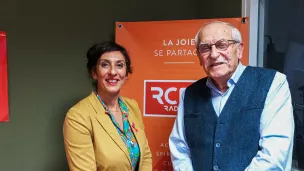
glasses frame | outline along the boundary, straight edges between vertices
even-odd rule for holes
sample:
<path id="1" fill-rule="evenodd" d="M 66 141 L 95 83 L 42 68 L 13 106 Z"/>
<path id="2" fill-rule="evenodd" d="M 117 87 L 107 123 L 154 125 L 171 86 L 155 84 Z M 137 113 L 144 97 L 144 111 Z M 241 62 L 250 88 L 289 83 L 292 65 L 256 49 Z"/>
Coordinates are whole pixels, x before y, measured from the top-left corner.
<path id="1" fill-rule="evenodd" d="M 200 51 L 200 47 L 208 45 L 208 44 L 200 44 L 197 49 L 197 51 L 201 54 L 210 54 L 212 49 L 212 46 L 215 45 L 216 49 L 222 51 L 224 51 L 228 49 L 230 45 L 240 43 L 239 41 L 233 40 L 228 40 L 223 39 L 219 40 L 213 44 L 209 44 L 209 50 L 208 52 L 202 52 Z M 218 49 L 217 44 L 221 42 L 228 42 L 228 46 L 224 49 Z"/>

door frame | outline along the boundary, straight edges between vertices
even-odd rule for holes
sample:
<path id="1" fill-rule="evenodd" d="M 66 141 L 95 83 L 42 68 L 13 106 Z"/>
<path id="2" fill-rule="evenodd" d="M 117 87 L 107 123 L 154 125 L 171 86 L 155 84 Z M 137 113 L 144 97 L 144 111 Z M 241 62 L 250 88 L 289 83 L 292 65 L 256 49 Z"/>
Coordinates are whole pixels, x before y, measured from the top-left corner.
<path id="1" fill-rule="evenodd" d="M 255 66 L 264 67 L 264 44 L 264 29 L 265 23 L 267 20 L 267 14 L 265 13 L 265 9 L 267 6 L 267 0 L 242 0 L 242 17 L 248 17 L 249 19 L 249 65 L 251 66 Z"/>

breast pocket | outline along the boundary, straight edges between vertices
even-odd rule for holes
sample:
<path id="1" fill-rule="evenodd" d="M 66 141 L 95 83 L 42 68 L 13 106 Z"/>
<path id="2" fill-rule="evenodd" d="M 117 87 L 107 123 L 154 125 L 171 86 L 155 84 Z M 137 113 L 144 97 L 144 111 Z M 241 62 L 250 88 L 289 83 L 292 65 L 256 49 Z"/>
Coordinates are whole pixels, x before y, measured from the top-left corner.
<path id="1" fill-rule="evenodd" d="M 250 105 L 247 105 L 241 109 L 242 112 L 247 111 L 252 111 L 263 110 L 264 106 L 264 104 L 258 103 L 256 104 L 254 103 Z"/>
<path id="2" fill-rule="evenodd" d="M 187 118 L 197 118 L 199 115 L 199 113 L 197 112 L 185 112 L 184 117 Z"/>
<path id="3" fill-rule="evenodd" d="M 253 107 L 249 108 L 243 108 L 241 111 L 240 115 L 238 117 L 239 123 L 241 126 L 241 127 L 246 129 L 246 128 L 250 129 L 247 131 L 253 131 L 252 129 L 260 130 L 259 129 L 260 125 L 260 121 L 261 115 L 263 111 L 263 108 L 257 107 Z"/>
<path id="4" fill-rule="evenodd" d="M 245 112 L 254 112 L 261 111 L 264 109 L 262 108 L 259 107 L 255 108 L 244 108 L 240 111 Z"/>
<path id="5" fill-rule="evenodd" d="M 263 110 L 263 108 L 259 107 L 247 107 L 240 110 L 241 114 L 241 115 L 246 116 L 248 119 L 248 117 L 254 119 L 252 118 L 258 117 L 260 116 Z"/>

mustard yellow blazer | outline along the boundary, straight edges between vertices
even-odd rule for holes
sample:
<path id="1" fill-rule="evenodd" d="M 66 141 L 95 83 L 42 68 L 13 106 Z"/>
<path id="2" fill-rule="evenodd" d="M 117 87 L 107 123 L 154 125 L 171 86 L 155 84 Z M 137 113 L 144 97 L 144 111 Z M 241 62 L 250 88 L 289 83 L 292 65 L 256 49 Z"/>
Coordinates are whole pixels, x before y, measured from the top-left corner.
<path id="1" fill-rule="evenodd" d="M 66 155 L 68 162 L 71 171 L 132 171 L 130 156 L 126 146 L 122 140 L 110 118 L 106 113 L 102 105 L 101 105 L 94 92 L 93 91 L 90 95 L 79 102 L 68 111 L 64 121 L 63 132 Z M 140 110 L 136 101 L 128 98 L 122 97 L 122 99 L 128 107 L 129 113 L 128 120 L 139 145 L 140 151 L 139 171 L 152 171 L 152 156 L 144 130 L 144 126 Z M 131 126 L 134 122 L 135 129 Z"/>

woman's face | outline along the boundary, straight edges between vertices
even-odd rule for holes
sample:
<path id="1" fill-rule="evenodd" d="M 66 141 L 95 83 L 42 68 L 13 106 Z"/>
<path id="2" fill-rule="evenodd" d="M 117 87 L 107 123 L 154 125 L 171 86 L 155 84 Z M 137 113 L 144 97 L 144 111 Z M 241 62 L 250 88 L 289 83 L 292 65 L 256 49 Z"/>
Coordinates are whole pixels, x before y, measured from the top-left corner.
<path id="1" fill-rule="evenodd" d="M 101 56 L 97 62 L 96 69 L 92 73 L 93 78 L 97 81 L 97 91 L 102 94 L 110 94 L 115 95 L 119 94 L 120 90 L 124 83 L 126 78 L 127 78 L 127 68 L 125 58 L 121 52 L 119 51 L 112 51 L 114 52 L 109 52 L 105 53 Z"/>

